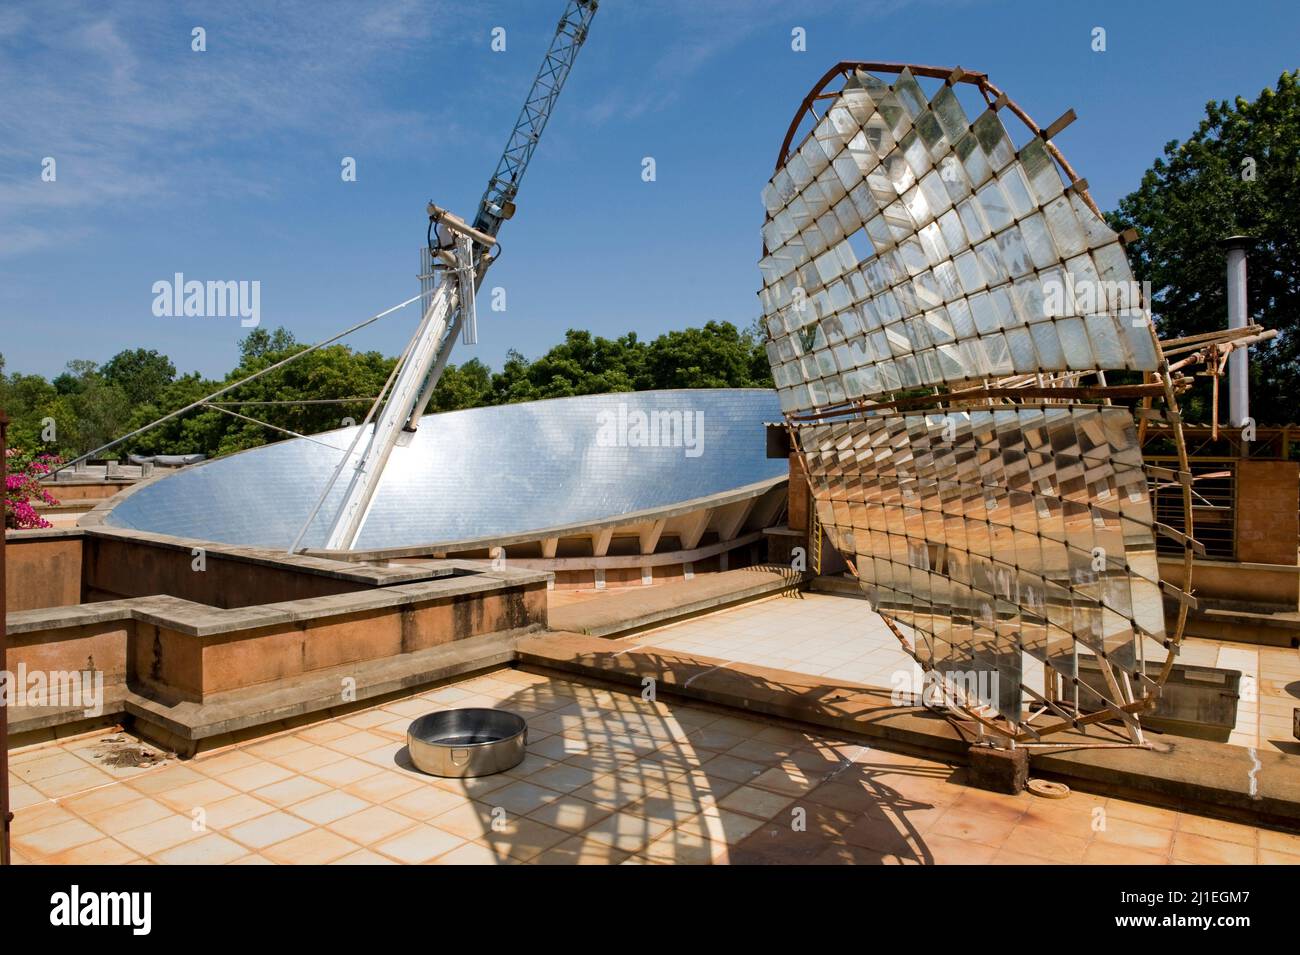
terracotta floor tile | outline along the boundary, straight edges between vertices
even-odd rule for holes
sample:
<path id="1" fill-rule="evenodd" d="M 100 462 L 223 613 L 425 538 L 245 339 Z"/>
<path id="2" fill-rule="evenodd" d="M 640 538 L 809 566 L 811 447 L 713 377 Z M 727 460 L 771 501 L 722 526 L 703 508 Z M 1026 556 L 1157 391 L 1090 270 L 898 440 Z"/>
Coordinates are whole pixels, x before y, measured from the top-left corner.
<path id="1" fill-rule="evenodd" d="M 324 743 L 332 741 L 355 732 L 353 728 L 337 721 L 325 721 L 297 731 L 295 735 L 305 740 L 315 743 Z"/>
<path id="2" fill-rule="evenodd" d="M 1258 832 L 1259 848 L 1300 856 L 1300 835 L 1279 832 L 1261 828 Z"/>
<path id="3" fill-rule="evenodd" d="M 351 756 L 309 771 L 305 775 L 331 786 L 346 786 L 384 772 L 384 768 Z"/>
<path id="4" fill-rule="evenodd" d="M 334 792 L 330 787 L 316 780 L 303 776 L 294 775 L 275 783 L 256 789 L 250 794 L 259 800 L 280 808 L 284 808 L 314 797 Z"/>
<path id="5" fill-rule="evenodd" d="M 418 821 L 426 821 L 445 812 L 465 804 L 469 801 L 464 797 L 431 786 L 425 788 L 414 790 L 387 801 L 385 805 Z"/>
<path id="6" fill-rule="evenodd" d="M 919 864 L 918 860 L 911 856 L 905 858 L 865 847 L 850 845 L 832 845 L 813 861 L 816 865 L 886 865 Z"/>
<path id="7" fill-rule="evenodd" d="M 50 801 L 45 801 L 27 809 L 15 812 L 14 826 L 26 832 L 34 832 L 40 829 L 74 820 L 79 816 L 69 809 L 65 803 Z M 140 798 L 137 792 L 126 790 L 132 799 Z"/>
<path id="8" fill-rule="evenodd" d="M 316 828 L 262 849 L 260 853 L 275 863 L 299 865 L 323 865 L 354 852 L 359 848 L 356 844 L 329 830 Z"/>
<path id="9" fill-rule="evenodd" d="M 721 754 L 705 761 L 702 768 L 707 775 L 719 777 L 743 784 L 751 782 L 768 768 L 762 764 L 725 754 Z"/>
<path id="10" fill-rule="evenodd" d="M 372 805 L 368 802 L 346 793 L 335 791 L 328 791 L 293 805 L 288 810 L 320 827 L 356 814 Z"/>
<path id="11" fill-rule="evenodd" d="M 965 840 L 999 848 L 1003 846 L 1016 826 L 1015 822 L 1004 818 L 965 808 L 959 804 L 946 811 L 928 831 L 927 836 L 938 836 Z"/>
<path id="12" fill-rule="evenodd" d="M 177 811 L 152 798 L 143 797 L 129 790 L 136 797 L 133 801 L 102 810 L 85 814 L 86 820 L 106 833 L 110 834 L 134 828 L 174 815 Z"/>
<path id="13" fill-rule="evenodd" d="M 483 796 L 482 801 L 489 806 L 502 808 L 512 815 L 525 815 L 560 797 L 562 793 L 525 781 L 517 781 Z"/>
<path id="14" fill-rule="evenodd" d="M 81 845 L 102 839 L 104 835 L 100 830 L 80 819 L 73 819 L 30 832 L 25 832 L 15 826 L 11 833 L 12 844 L 35 862 Z"/>
<path id="15" fill-rule="evenodd" d="M 639 851 L 649 843 L 667 831 L 668 827 L 665 823 L 630 814 L 625 812 L 619 812 L 611 815 L 590 826 L 583 834 L 584 838 L 604 843 L 629 854 Z"/>
<path id="16" fill-rule="evenodd" d="M 1169 856 L 1134 849 L 1126 846 L 1094 841 L 1085 851 L 1083 862 L 1088 865 L 1165 865 L 1169 863 Z"/>
<path id="17" fill-rule="evenodd" d="M 237 790 L 215 779 L 207 779 L 159 793 L 153 798 L 177 812 L 190 813 L 193 809 L 203 807 L 238 794 Z"/>
<path id="18" fill-rule="evenodd" d="M 286 734 L 262 742 L 251 744 L 245 747 L 245 751 L 255 757 L 272 760 L 312 746 L 311 742 L 295 735 Z"/>
<path id="19" fill-rule="evenodd" d="M 1168 829 L 1172 832 L 1178 821 L 1178 813 L 1171 809 L 1165 809 L 1155 806 L 1144 806 L 1140 803 L 1131 803 L 1121 799 L 1110 799 L 1106 804 L 1106 814 L 1114 819 L 1123 819 L 1160 829 Z"/>
<path id="20" fill-rule="evenodd" d="M 459 805 L 433 817 L 428 822 L 468 841 L 480 840 L 494 826 L 500 827 L 505 825 L 510 816 L 504 809 L 495 810 L 481 803 L 465 800 Z"/>
<path id="21" fill-rule="evenodd" d="M 274 811 L 275 807 L 247 794 L 239 794 L 206 807 L 204 819 L 207 829 L 226 829 Z"/>
<path id="22" fill-rule="evenodd" d="M 570 838 L 546 850 L 531 860 L 532 864 L 549 865 L 618 865 L 628 858 L 628 853 L 616 848 L 608 843 L 584 838 L 579 836 Z"/>
<path id="23" fill-rule="evenodd" d="M 1179 814 L 1177 833 L 1189 833 L 1253 848 L 1258 844 L 1258 829 L 1232 822 L 1185 814 Z"/>
<path id="24" fill-rule="evenodd" d="M 792 799 L 788 796 L 774 793 L 749 786 L 742 786 L 719 801 L 718 806 L 722 808 L 751 815 L 761 819 L 769 819 L 792 803 Z"/>
<path id="25" fill-rule="evenodd" d="M 46 797 L 30 785 L 17 783 L 11 773 L 10 810 L 16 812 L 21 809 L 37 805 L 46 801 Z"/>
<path id="26" fill-rule="evenodd" d="M 32 759 L 11 764 L 10 773 L 20 782 L 32 785 L 38 782 L 71 772 L 83 770 L 89 767 L 88 763 L 73 753 L 58 748 Z"/>
<path id="27" fill-rule="evenodd" d="M 549 826 L 570 833 L 581 832 L 610 815 L 613 811 L 572 795 L 565 795 L 529 813 L 529 817 Z"/>
<path id="28" fill-rule="evenodd" d="M 114 782 L 114 777 L 94 767 L 83 764 L 84 768 L 32 782 L 31 786 L 48 798 L 56 799 L 82 793 Z"/>
<path id="29" fill-rule="evenodd" d="M 247 854 L 247 849 L 220 834 L 212 833 L 194 840 L 156 854 L 154 858 L 159 863 L 177 865 L 219 865 L 229 863 L 241 858 Z"/>
<path id="30" fill-rule="evenodd" d="M 1172 854 L 1173 860 L 1198 864 L 1217 865 L 1234 865 L 1253 864 L 1256 860 L 1256 851 L 1254 847 L 1241 845 L 1187 832 L 1179 832 L 1174 835 Z"/>
<path id="31" fill-rule="evenodd" d="M 927 864 L 951 865 L 983 865 L 991 863 L 998 850 L 990 846 L 961 839 L 956 839 L 941 835 L 931 834 L 924 838 L 922 852 Z"/>
<path id="32" fill-rule="evenodd" d="M 60 865 L 125 865 L 141 859 L 139 855 L 112 839 L 105 838 L 68 849 L 44 860 L 47 864 Z"/>
<path id="33" fill-rule="evenodd" d="M 398 864 L 393 860 L 367 849 L 360 849 L 328 864 L 332 865 L 394 865 Z"/>
<path id="34" fill-rule="evenodd" d="M 438 865 L 500 865 L 511 864 L 515 860 L 498 852 L 489 846 L 475 842 L 468 842 L 434 859 L 431 864 Z"/>
<path id="35" fill-rule="evenodd" d="M 327 824 L 329 829 L 360 845 L 368 845 L 385 839 L 413 826 L 414 822 L 411 818 L 387 807 L 381 806 L 370 807 L 338 819 Z"/>
<path id="36" fill-rule="evenodd" d="M 567 839 L 569 834 L 526 817 L 512 817 L 507 820 L 501 829 L 491 828 L 477 841 L 488 846 L 499 856 L 505 856 L 524 862 L 531 860 L 545 850 Z"/>
<path id="37" fill-rule="evenodd" d="M 1094 832 L 1094 841 L 1118 845 L 1161 856 L 1167 856 L 1174 834 L 1167 830 L 1119 819 L 1106 818 L 1106 828 Z"/>
<path id="38" fill-rule="evenodd" d="M 191 768 L 211 777 L 220 779 L 223 775 L 253 765 L 257 765 L 260 761 L 258 757 L 243 749 L 229 751 L 208 756 L 201 755 L 190 761 L 187 765 Z"/>
<path id="39" fill-rule="evenodd" d="M 720 808 L 710 808 L 683 824 L 681 828 L 701 834 L 717 845 L 736 845 L 763 825 L 763 821 L 747 815 Z"/>
<path id="40" fill-rule="evenodd" d="M 1056 832 L 1018 824 L 1002 845 L 1002 850 L 1012 854 L 1032 856 L 1047 861 L 1064 864 L 1080 864 L 1091 838 L 1061 832 Z"/>
<path id="41" fill-rule="evenodd" d="M 593 770 L 561 763 L 550 765 L 527 777 L 527 781 L 540 786 L 563 793 L 567 793 L 593 782 L 598 774 Z"/>
<path id="42" fill-rule="evenodd" d="M 159 792 L 172 790 L 186 784 L 201 781 L 207 777 L 184 765 L 172 765 L 160 770 L 130 779 L 128 786 L 146 795 L 152 795 Z"/>
<path id="43" fill-rule="evenodd" d="M 704 835 L 678 830 L 671 830 L 648 844 L 640 854 L 652 862 L 663 864 L 692 865 L 708 865 L 721 847 Z"/>
<path id="44" fill-rule="evenodd" d="M 115 839 L 142 856 L 152 856 L 199 837 L 205 833 L 195 830 L 193 819 L 187 815 L 176 814 L 165 817 L 135 828 L 113 833 Z"/>
<path id="45" fill-rule="evenodd" d="M 324 742 L 324 746 L 346 754 L 356 756 L 375 749 L 379 747 L 388 745 L 390 741 L 386 738 L 364 730 L 357 730 L 350 727 L 348 734 Z"/>
<path id="46" fill-rule="evenodd" d="M 274 762 L 298 773 L 306 773 L 346 759 L 346 755 L 322 746 L 308 744 L 304 748 L 273 758 Z"/>
<path id="47" fill-rule="evenodd" d="M 381 803 L 423 787 L 423 783 L 419 780 L 397 772 L 390 771 L 376 774 L 341 787 L 343 791 L 373 803 Z"/>
<path id="48" fill-rule="evenodd" d="M 140 799 L 141 793 L 124 785 L 112 785 L 61 800 L 59 804 L 65 810 L 84 816 Z"/>
<path id="49" fill-rule="evenodd" d="M 964 791 L 958 800 L 953 804 L 954 808 L 973 811 L 1008 822 L 1019 823 L 1036 798 L 1027 794 L 1012 796 L 989 792 L 978 789 L 963 787 Z"/>
<path id="50" fill-rule="evenodd" d="M 292 771 L 282 766 L 263 760 L 257 762 L 221 775 L 220 780 L 231 788 L 244 792 L 251 792 L 295 776 Z"/>
<path id="51" fill-rule="evenodd" d="M 1293 866 L 1300 865 L 1300 857 L 1291 854 L 1263 848 L 1257 849 L 1258 855 L 1258 863 L 1264 865 L 1284 865 Z"/>
<path id="52" fill-rule="evenodd" d="M 390 839 L 379 842 L 373 847 L 376 851 L 408 864 L 417 864 L 429 861 L 446 853 L 462 845 L 466 840 L 428 824 L 421 824 Z"/>
<path id="53" fill-rule="evenodd" d="M 228 830 L 228 835 L 246 846 L 259 851 L 271 845 L 301 834 L 313 828 L 307 821 L 280 810 L 276 810 L 242 823 Z"/>

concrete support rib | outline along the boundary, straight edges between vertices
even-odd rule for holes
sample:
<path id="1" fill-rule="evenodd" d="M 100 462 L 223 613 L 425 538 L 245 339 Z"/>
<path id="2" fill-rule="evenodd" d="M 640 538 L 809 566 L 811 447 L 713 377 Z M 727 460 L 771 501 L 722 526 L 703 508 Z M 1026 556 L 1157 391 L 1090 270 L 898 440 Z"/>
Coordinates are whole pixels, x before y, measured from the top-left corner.
<path id="1" fill-rule="evenodd" d="M 753 510 L 757 500 L 755 497 L 717 508 L 717 532 L 720 541 L 728 541 L 734 539 L 740 531 Z"/>
<path id="2" fill-rule="evenodd" d="M 703 508 L 685 516 L 679 530 L 680 546 L 682 550 L 694 550 L 698 545 L 709 524 L 715 508 Z"/>

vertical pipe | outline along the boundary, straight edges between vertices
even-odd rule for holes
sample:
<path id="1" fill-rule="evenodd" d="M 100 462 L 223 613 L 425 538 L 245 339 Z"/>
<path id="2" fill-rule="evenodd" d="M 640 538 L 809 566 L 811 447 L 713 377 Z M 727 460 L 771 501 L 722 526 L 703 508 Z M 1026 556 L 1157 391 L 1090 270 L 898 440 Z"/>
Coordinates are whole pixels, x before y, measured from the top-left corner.
<path id="1" fill-rule="evenodd" d="M 1245 236 L 1233 236 L 1221 241 L 1226 251 L 1228 329 L 1244 328 L 1248 323 L 1246 272 L 1247 251 L 1251 240 Z M 1229 420 L 1233 427 L 1242 427 L 1249 416 L 1248 371 L 1248 354 L 1246 348 L 1233 350 L 1228 359 Z"/>

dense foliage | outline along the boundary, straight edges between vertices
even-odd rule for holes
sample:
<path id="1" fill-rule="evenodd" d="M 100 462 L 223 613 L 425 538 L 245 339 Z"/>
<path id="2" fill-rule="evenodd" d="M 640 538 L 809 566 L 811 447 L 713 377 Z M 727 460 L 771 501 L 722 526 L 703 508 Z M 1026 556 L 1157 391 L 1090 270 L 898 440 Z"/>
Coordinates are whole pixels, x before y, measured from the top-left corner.
<path id="1" fill-rule="evenodd" d="M 630 333 L 613 340 L 570 329 L 562 342 L 532 362 L 513 350 L 498 373 L 476 359 L 446 368 L 430 407 L 431 412 L 573 395 L 663 388 L 772 386 L 766 353 L 754 328 L 742 332 L 727 322 L 709 322 L 705 326 L 667 333 L 647 343 Z M 240 363 L 219 381 L 193 373 L 178 376 L 171 360 L 153 350 L 124 350 L 102 365 L 78 359 L 50 382 L 38 375 L 6 374 L 0 356 L 0 405 L 11 418 L 10 443 L 72 457 L 93 449 L 305 349 L 288 331 L 255 329 L 242 341 Z M 296 433 L 312 434 L 363 419 L 370 400 L 290 405 L 255 404 L 259 402 L 371 399 L 380 392 L 395 362 L 377 352 L 356 352 L 342 344 L 317 350 L 216 400 L 232 411 Z M 204 453 L 217 456 L 283 439 L 286 434 L 213 408 L 200 408 L 167 422 L 115 450 L 112 455 Z"/>
<path id="2" fill-rule="evenodd" d="M 1242 233 L 1258 240 L 1248 259 L 1248 299 L 1252 320 L 1280 332 L 1273 344 L 1251 348 L 1252 416 L 1261 423 L 1285 424 L 1297 420 L 1295 396 L 1300 393 L 1300 193 L 1300 72 L 1282 73 L 1275 89 L 1264 89 L 1254 101 L 1209 102 L 1205 118 L 1185 142 L 1172 141 L 1145 174 L 1138 189 L 1122 199 L 1111 220 L 1118 228 L 1137 227 L 1140 239 L 1128 249 L 1137 279 L 1151 282 L 1156 317 L 1162 337 L 1184 336 L 1227 327 L 1224 251 L 1218 241 Z M 1189 416 L 1198 421 L 1207 418 L 1209 389 L 1202 383 L 1189 403 Z"/>

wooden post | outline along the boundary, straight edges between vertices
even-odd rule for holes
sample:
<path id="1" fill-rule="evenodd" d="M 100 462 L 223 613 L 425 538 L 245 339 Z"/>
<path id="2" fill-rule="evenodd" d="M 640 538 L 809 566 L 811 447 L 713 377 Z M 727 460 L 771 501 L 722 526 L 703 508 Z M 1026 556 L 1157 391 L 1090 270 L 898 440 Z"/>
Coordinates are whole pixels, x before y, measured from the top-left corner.
<path id="1" fill-rule="evenodd" d="M 8 691 L 5 700 L 0 700 L 0 866 L 11 864 L 10 849 L 10 831 L 12 816 L 10 811 L 8 766 Z M 6 635 L 6 609 L 4 543 L 5 529 L 0 526 L 0 679 L 7 680 Z M 6 472 L 5 452 L 7 445 L 7 418 L 0 409 L 0 483 L 4 479 Z"/>

